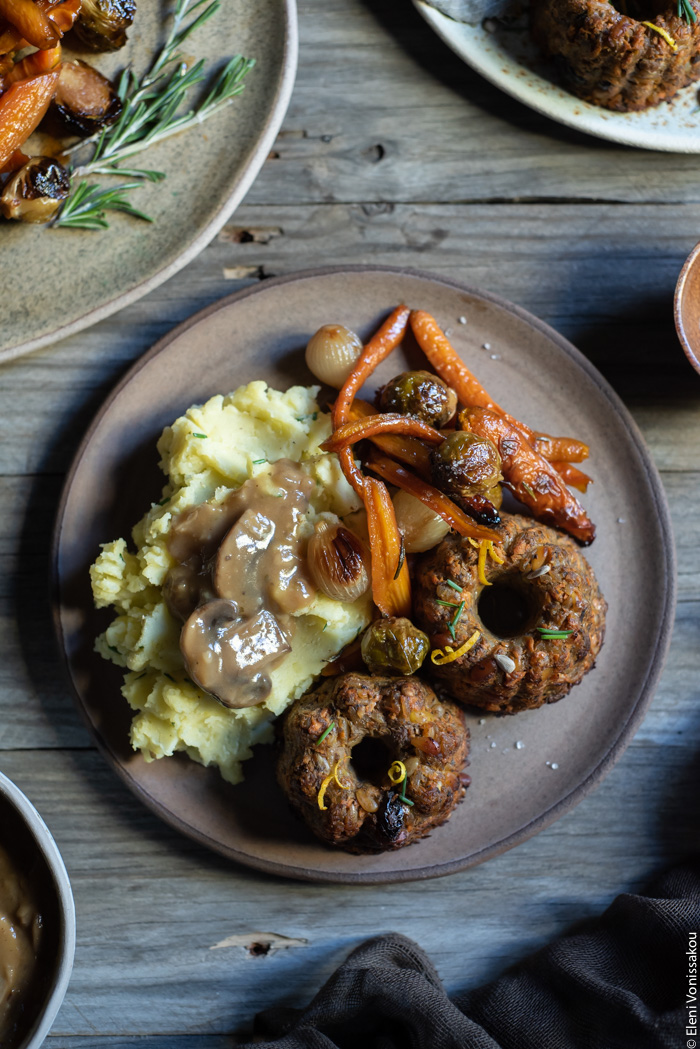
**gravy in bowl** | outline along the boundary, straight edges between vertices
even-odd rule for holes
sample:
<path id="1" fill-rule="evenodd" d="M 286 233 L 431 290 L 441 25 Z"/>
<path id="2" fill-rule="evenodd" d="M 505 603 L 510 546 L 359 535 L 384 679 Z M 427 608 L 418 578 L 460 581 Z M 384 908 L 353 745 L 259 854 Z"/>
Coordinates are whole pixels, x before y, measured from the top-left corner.
<path id="1" fill-rule="evenodd" d="M 4 1047 L 16 1044 L 16 1038 L 21 1035 L 22 1021 L 28 996 L 37 974 L 43 927 L 35 891 L 26 878 L 18 869 L 6 849 L 0 846 L 0 1043 Z"/>

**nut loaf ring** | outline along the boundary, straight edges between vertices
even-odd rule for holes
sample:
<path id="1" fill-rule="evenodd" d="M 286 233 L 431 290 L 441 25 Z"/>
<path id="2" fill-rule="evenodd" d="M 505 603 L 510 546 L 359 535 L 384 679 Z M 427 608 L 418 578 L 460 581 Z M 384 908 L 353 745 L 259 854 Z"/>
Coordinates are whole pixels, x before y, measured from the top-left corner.
<path id="1" fill-rule="evenodd" d="M 500 532 L 505 559 L 502 565 L 488 559 L 485 568 L 488 588 L 478 578 L 478 550 L 453 532 L 441 544 L 418 559 L 415 572 L 414 620 L 428 634 L 433 650 L 451 646 L 455 651 L 477 631 L 481 634 L 471 649 L 458 659 L 429 667 L 451 696 L 466 704 L 501 713 L 514 713 L 556 701 L 564 696 L 592 667 L 603 641 L 606 605 L 592 570 L 576 544 L 568 537 L 532 519 L 517 515 L 502 515 Z M 463 599 L 464 605 L 456 623 L 453 641 L 448 624 L 455 619 L 455 608 Z M 541 630 L 569 631 L 567 637 L 547 638 Z"/>
<path id="2" fill-rule="evenodd" d="M 469 734 L 460 708 L 455 703 L 440 701 L 428 685 L 416 677 L 371 677 L 357 672 L 329 679 L 294 703 L 281 720 L 279 734 L 281 748 L 276 777 L 293 806 L 319 839 L 353 853 L 372 853 L 398 849 L 426 835 L 433 828 L 445 822 L 465 792 L 469 779 L 462 771 L 467 759 Z M 388 771 L 395 760 L 403 763 L 408 776 L 404 784 L 393 783 Z M 372 740 L 369 756 L 356 749 L 366 740 Z"/>
<path id="3" fill-rule="evenodd" d="M 563 81 L 572 92 L 584 100 L 609 109 L 623 112 L 640 110 L 670 99 L 682 88 L 700 77 L 700 18 L 695 23 L 678 16 L 676 3 L 627 0 L 627 15 L 607 0 L 531 0 L 531 34 L 545 54 L 556 59 Z M 696 14 L 700 15 L 700 0 L 688 0 Z M 658 28 L 652 30 L 647 21 Z"/>

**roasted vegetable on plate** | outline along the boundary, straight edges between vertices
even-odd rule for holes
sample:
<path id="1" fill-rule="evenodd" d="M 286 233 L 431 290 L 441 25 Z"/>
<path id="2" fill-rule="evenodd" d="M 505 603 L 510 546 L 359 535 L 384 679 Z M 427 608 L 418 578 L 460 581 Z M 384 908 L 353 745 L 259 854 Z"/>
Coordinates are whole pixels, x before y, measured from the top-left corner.
<path id="1" fill-rule="evenodd" d="M 208 78 L 204 60 L 194 61 L 181 50 L 183 43 L 217 11 L 222 0 L 176 0 L 169 34 L 147 73 L 139 80 L 128 66 L 113 84 L 83 59 L 66 60 L 62 50 L 63 37 L 73 26 L 82 46 L 95 51 L 115 51 L 123 46 L 136 9 L 135 0 L 0 0 L 0 182 L 22 169 L 19 181 L 5 187 L 1 212 L 7 218 L 28 222 L 51 222 L 54 227 L 92 229 L 107 228 L 106 211 L 121 211 L 151 221 L 130 203 L 129 194 L 144 183 L 163 180 L 165 173 L 123 165 L 129 157 L 173 134 L 200 124 L 230 103 L 243 87 L 243 80 L 254 62 L 235 55 L 213 78 L 202 100 L 192 108 L 190 92 Z M 47 159 L 57 165 L 49 182 L 37 177 L 37 159 L 22 152 L 31 135 L 38 129 L 49 107 L 71 139 L 57 147 L 54 141 Z M 102 187 L 87 180 L 92 175 L 121 177 L 119 185 Z"/>

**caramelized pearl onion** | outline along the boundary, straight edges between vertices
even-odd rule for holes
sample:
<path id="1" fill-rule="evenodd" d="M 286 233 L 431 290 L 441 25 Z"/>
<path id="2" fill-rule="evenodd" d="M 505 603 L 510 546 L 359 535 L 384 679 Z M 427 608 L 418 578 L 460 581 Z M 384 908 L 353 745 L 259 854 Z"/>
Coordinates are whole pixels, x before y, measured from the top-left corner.
<path id="1" fill-rule="evenodd" d="M 356 534 L 341 524 L 339 520 L 329 515 L 316 521 L 314 533 L 309 541 L 307 553 L 308 568 L 314 582 L 320 591 L 332 600 L 353 602 L 364 594 L 370 586 L 370 569 L 369 554 L 364 544 Z"/>
<path id="2" fill-rule="evenodd" d="M 407 492 L 400 490 L 392 496 L 398 526 L 403 534 L 406 553 L 419 553 L 433 548 L 446 536 L 450 529 L 446 522 L 419 499 Z"/>
<path id="3" fill-rule="evenodd" d="M 339 324 L 327 324 L 318 329 L 308 342 L 306 350 L 306 364 L 314 376 L 322 382 L 336 389 L 341 389 L 363 350 L 361 339 L 353 332 Z"/>

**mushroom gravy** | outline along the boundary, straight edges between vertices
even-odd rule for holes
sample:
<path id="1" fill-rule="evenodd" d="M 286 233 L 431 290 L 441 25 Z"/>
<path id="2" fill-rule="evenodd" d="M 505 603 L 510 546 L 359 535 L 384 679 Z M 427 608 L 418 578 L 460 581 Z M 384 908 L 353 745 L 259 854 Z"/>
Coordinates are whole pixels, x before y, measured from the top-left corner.
<path id="1" fill-rule="evenodd" d="M 5 1049 L 9 1049 L 19 1041 L 24 1025 L 24 1010 L 36 1004 L 31 1000 L 39 965 L 39 953 L 43 934 L 41 917 L 33 888 L 19 871 L 4 848 L 0 845 L 0 1045 Z"/>
<path id="2" fill-rule="evenodd" d="M 238 708 L 262 703 L 272 690 L 268 673 L 291 651 L 294 616 L 312 603 L 316 592 L 307 572 L 305 523 L 314 482 L 299 464 L 285 458 L 273 464 L 269 472 L 248 480 L 220 502 L 206 502 L 181 513 L 173 522 L 167 548 L 178 563 L 169 571 L 162 591 L 171 613 L 184 622 L 179 643 L 190 676 L 203 689 L 215 696 L 226 706 Z"/>

